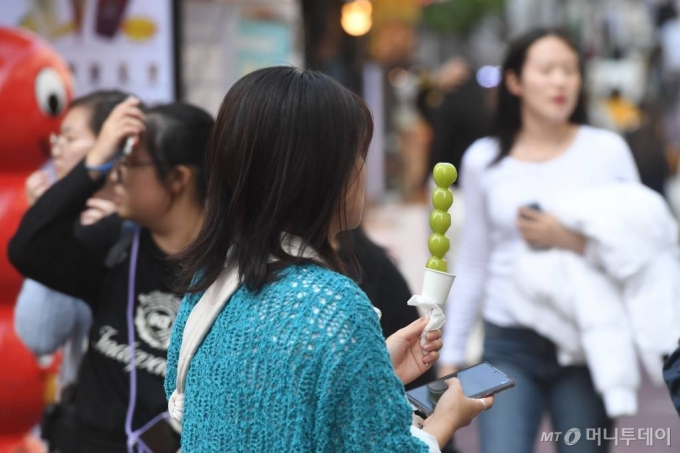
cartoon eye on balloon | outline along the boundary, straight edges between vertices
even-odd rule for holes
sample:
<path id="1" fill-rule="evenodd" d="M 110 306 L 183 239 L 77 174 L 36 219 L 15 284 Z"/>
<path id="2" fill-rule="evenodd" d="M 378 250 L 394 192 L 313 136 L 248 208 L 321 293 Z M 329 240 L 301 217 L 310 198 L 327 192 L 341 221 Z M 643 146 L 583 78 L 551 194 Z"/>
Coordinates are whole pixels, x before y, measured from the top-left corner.
<path id="1" fill-rule="evenodd" d="M 66 108 L 67 102 L 67 90 L 63 79 L 56 70 L 49 68 L 44 68 L 38 74 L 35 80 L 35 96 L 39 107 L 42 112 L 48 116 L 52 117 L 56 117 Z"/>

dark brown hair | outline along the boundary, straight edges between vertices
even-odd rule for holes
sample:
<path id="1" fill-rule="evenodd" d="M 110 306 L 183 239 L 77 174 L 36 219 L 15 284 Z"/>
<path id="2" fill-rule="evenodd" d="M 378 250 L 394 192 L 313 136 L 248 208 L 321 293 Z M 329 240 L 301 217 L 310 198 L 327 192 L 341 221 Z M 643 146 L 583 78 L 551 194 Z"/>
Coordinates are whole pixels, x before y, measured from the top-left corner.
<path id="1" fill-rule="evenodd" d="M 579 52 L 566 33 L 556 29 L 538 28 L 527 32 L 512 41 L 507 50 L 502 67 L 502 79 L 498 89 L 498 101 L 493 134 L 500 142 L 500 152 L 491 165 L 499 162 L 509 154 L 522 127 L 521 110 L 521 99 L 510 92 L 507 86 L 507 76 L 510 71 L 521 79 L 522 72 L 530 47 L 540 39 L 550 36 L 558 37 L 576 52 Z M 587 124 L 587 115 L 584 89 L 582 84 L 577 103 L 574 111 L 569 119 L 570 122 L 577 124 Z M 581 63 L 579 67 L 582 79 L 583 77 L 583 68 Z"/>
<path id="2" fill-rule="evenodd" d="M 197 238 L 177 259 L 181 266 L 181 289 L 190 293 L 208 288 L 226 266 L 238 266 L 241 281 L 251 290 L 259 290 L 263 285 L 276 279 L 281 270 L 291 265 L 311 261 L 287 254 L 281 247 L 280 238 L 284 231 L 302 238 L 304 248 L 311 248 L 319 255 L 321 264 L 341 273 L 345 269 L 328 240 L 333 220 L 339 219 L 342 229 L 346 224 L 345 200 L 348 185 L 356 175 L 356 160 L 366 155 L 373 131 L 372 115 L 361 99 L 329 77 L 318 72 L 286 67 L 272 67 L 253 72 L 240 79 L 227 93 L 221 105 L 209 144 L 207 157 L 208 185 L 205 221 Z M 276 257 L 276 264 L 270 264 L 270 257 Z"/>
<path id="3" fill-rule="evenodd" d="M 200 202 L 205 202 L 207 191 L 207 182 L 205 165 L 206 159 L 206 149 L 214 121 L 211 115 L 201 108 L 181 102 L 176 102 L 168 104 L 160 105 L 146 110 L 146 130 L 143 137 L 146 147 L 153 161 L 160 180 L 164 181 L 172 168 L 178 165 L 186 165 L 195 171 L 195 186 Z"/>

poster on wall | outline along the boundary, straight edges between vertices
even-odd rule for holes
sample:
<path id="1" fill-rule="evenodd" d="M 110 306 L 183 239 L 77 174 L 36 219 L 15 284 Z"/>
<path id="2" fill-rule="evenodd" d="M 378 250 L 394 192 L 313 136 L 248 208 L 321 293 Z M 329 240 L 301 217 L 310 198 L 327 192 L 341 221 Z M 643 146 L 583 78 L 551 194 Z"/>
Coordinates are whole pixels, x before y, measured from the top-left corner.
<path id="1" fill-rule="evenodd" d="M 173 0 L 14 0 L 0 2 L 0 25 L 26 28 L 38 34 L 48 41 L 68 63 L 72 71 L 76 97 L 96 90 L 114 88 L 133 93 L 148 103 L 168 102 L 176 99 L 175 48 L 174 38 Z"/>
<path id="2" fill-rule="evenodd" d="M 237 77 L 239 78 L 258 69 L 270 66 L 290 64 L 292 49 L 291 29 L 286 23 L 243 18 L 239 21 L 238 30 L 238 50 L 236 56 Z"/>

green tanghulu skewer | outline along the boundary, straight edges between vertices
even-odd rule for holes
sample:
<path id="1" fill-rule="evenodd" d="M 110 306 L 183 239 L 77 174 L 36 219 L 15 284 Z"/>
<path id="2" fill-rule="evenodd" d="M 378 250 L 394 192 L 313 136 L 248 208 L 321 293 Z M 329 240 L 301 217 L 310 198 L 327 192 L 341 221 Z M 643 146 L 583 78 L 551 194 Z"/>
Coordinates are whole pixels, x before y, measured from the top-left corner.
<path id="1" fill-rule="evenodd" d="M 429 221 L 432 232 L 428 240 L 428 246 L 431 256 L 426 264 L 426 268 L 442 272 L 448 272 L 447 263 L 444 257 L 450 248 L 450 243 L 446 233 L 451 225 L 451 217 L 448 211 L 453 202 L 453 194 L 450 187 L 457 178 L 457 170 L 451 163 L 438 163 L 434 168 L 433 173 L 433 177 L 437 187 L 432 193 L 431 201 L 434 208 L 430 215 Z"/>

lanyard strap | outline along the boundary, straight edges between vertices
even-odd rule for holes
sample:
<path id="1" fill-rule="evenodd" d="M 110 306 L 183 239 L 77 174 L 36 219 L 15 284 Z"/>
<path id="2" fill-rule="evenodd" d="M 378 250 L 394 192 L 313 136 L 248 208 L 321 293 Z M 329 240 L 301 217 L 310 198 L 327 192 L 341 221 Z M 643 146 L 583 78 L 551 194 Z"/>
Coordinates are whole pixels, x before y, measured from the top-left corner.
<path id="1" fill-rule="evenodd" d="M 140 439 L 141 435 L 157 423 L 162 419 L 169 419 L 168 412 L 163 412 L 155 417 L 138 430 L 133 430 L 132 426 L 137 396 L 137 380 L 136 359 L 134 315 L 135 295 L 135 280 L 138 260 L 140 236 L 140 230 L 139 226 L 135 226 L 130 259 L 128 286 L 128 298 L 126 319 L 127 323 L 129 352 L 130 354 L 130 394 L 125 423 L 125 429 L 127 437 L 127 449 L 129 453 L 135 453 L 135 446 L 138 453 L 153 453 L 151 449 Z"/>
<path id="2" fill-rule="evenodd" d="M 134 232 L 134 237 L 132 245 L 130 260 L 128 283 L 127 325 L 130 360 L 130 393 L 129 400 L 125 422 L 125 429 L 127 437 L 127 448 L 129 453 L 134 453 L 134 446 L 137 442 L 140 432 L 133 431 L 132 426 L 133 418 L 136 402 L 137 389 L 136 354 L 134 339 L 135 335 L 133 316 L 135 301 L 135 280 L 137 265 L 139 248 L 140 228 L 136 226 Z"/>

